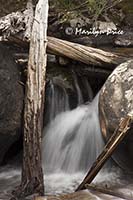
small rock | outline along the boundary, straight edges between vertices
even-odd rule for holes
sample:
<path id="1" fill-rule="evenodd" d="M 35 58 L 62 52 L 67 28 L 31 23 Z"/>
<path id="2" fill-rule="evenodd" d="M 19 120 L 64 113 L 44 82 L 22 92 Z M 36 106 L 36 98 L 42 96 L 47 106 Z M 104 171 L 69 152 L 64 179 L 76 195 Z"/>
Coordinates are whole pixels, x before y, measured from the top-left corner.
<path id="1" fill-rule="evenodd" d="M 117 36 L 115 40 L 115 45 L 118 46 L 128 47 L 133 46 L 133 33 L 130 29 L 130 32 L 129 30 L 125 30 L 124 33 L 125 34 L 119 35 Z"/>
<path id="2" fill-rule="evenodd" d="M 95 25 L 96 31 L 97 29 L 104 32 L 105 31 L 106 32 L 108 30 L 117 30 L 117 29 L 116 25 L 112 22 L 109 22 L 97 21 Z"/>

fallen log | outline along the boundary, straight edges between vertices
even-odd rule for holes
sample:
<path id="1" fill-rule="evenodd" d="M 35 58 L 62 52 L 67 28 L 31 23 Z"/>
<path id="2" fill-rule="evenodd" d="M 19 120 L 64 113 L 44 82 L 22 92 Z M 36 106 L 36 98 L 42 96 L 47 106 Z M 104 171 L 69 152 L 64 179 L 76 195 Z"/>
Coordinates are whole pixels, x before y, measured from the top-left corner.
<path id="1" fill-rule="evenodd" d="M 109 66 L 112 68 L 117 65 L 123 62 L 129 58 L 109 52 L 100 49 L 89 47 L 75 43 L 70 42 L 52 37 L 48 37 L 48 52 L 54 54 L 62 56 L 65 56 L 69 58 L 86 64 L 100 66 L 108 68 Z"/>
<path id="2" fill-rule="evenodd" d="M 88 65 L 98 66 L 101 68 L 111 70 L 109 69 L 113 69 L 118 65 L 129 59 L 130 58 L 119 54 L 117 54 L 113 53 L 99 49 L 91 47 L 89 47 L 75 43 L 52 37 L 48 37 L 47 53 L 54 54 L 60 56 L 66 57 L 72 60 L 78 61 Z M 26 47 L 27 49 L 28 45 L 27 41 L 23 40 L 23 35 L 10 35 L 12 36 L 8 37 L 8 41 L 20 45 L 18 46 Z"/>
<path id="3" fill-rule="evenodd" d="M 115 66 L 129 59 L 129 56 L 122 55 L 109 52 L 99 49 L 90 47 L 67 41 L 59 39 L 52 37 L 48 37 L 48 41 L 47 52 L 61 56 L 64 56 L 69 58 L 86 64 L 89 65 L 99 66 L 103 68 L 109 68 L 114 69 L 114 65 Z M 12 13 L 4 17 L 0 18 L 0 34 L 1 38 L 0 39 L 1 41 L 5 41 L 5 40 L 9 42 L 15 43 L 23 47 L 28 47 L 28 44 L 30 40 L 30 33 L 26 34 L 25 35 L 25 31 L 27 31 L 27 12 L 18 12 L 16 13 Z M 29 9 L 28 15 L 30 19 L 30 24 L 31 22 L 33 17 Z"/>
<path id="4" fill-rule="evenodd" d="M 87 184 L 85 185 L 86 189 L 91 190 L 89 191 L 99 192 L 103 194 L 111 195 L 111 196 L 124 199 L 127 200 L 132 200 L 133 198 L 131 194 L 131 196 L 118 191 L 117 192 L 110 189 L 98 187 L 99 186 L 95 186 Z"/>
<path id="5" fill-rule="evenodd" d="M 91 183 L 102 167 L 108 159 L 113 153 L 122 140 L 123 140 L 128 133 L 128 131 L 130 128 L 133 121 L 132 115 L 131 117 L 130 115 L 124 118 L 124 119 L 120 121 L 120 123 L 118 127 L 113 134 L 107 143 L 102 152 L 98 157 L 87 174 L 83 181 L 78 187 L 76 190 L 77 191 L 85 189 L 85 184 L 90 183 Z"/>

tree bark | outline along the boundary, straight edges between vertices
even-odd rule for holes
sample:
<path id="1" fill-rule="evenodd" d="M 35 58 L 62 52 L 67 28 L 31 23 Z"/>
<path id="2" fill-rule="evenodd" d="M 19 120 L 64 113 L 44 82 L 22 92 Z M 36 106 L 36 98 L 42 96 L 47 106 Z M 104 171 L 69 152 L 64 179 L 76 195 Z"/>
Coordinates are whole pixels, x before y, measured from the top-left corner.
<path id="1" fill-rule="evenodd" d="M 48 0 L 39 0 L 39 1 L 36 7 L 35 14 L 35 18 L 33 24 L 30 43 L 29 59 L 28 64 L 27 80 L 26 91 L 25 105 L 24 112 L 24 131 L 23 154 L 23 161 L 22 178 L 22 182 L 20 187 L 17 192 L 17 196 L 26 196 L 30 194 L 39 193 L 37 194 L 44 195 L 44 187 L 42 167 L 41 158 L 41 146 L 43 113 L 45 88 L 45 82 L 46 64 L 47 58 L 46 54 L 47 38 L 47 29 L 48 7 Z"/>
<path id="2" fill-rule="evenodd" d="M 48 52 L 54 54 L 62 56 L 65 56 L 69 58 L 86 64 L 90 65 L 100 66 L 103 68 L 107 68 L 107 69 L 111 68 L 114 69 L 114 65 L 115 66 L 123 62 L 129 58 L 109 52 L 99 49 L 91 47 L 89 47 L 75 43 L 70 42 L 52 37 L 48 37 Z"/>
<path id="3" fill-rule="evenodd" d="M 69 59 L 84 63 L 85 64 L 89 65 L 98 66 L 103 69 L 112 70 L 119 64 L 120 64 L 128 60 L 131 57 L 124 56 L 119 54 L 113 53 L 96 48 L 86 46 L 78 44 L 79 43 L 74 43 L 56 38 L 52 37 L 48 37 L 48 41 L 47 52 L 51 54 L 52 54 L 69 58 Z M 28 44 L 27 41 L 23 40 L 23 35 L 25 34 L 17 35 L 13 34 L 8 37 L 8 41 L 12 43 L 15 43 L 20 46 L 28 48 Z M 1 41 L 3 40 L 2 38 Z"/>
<path id="4" fill-rule="evenodd" d="M 25 25 L 26 25 L 25 28 L 24 39 L 27 39 L 27 41 L 30 37 L 32 29 L 33 20 L 34 12 L 33 7 L 33 3 L 32 5 L 33 0 L 28 0 L 26 10 L 24 11 L 25 19 L 24 17 Z"/>
<path id="5" fill-rule="evenodd" d="M 124 138 L 128 133 L 129 128 L 130 129 L 132 121 L 132 116 L 127 116 L 127 117 L 123 119 L 120 123 L 118 127 L 113 134 L 104 148 L 101 154 L 99 155 L 97 159 L 94 163 L 89 171 L 86 176 L 82 183 L 80 184 L 76 190 L 77 191 L 85 189 L 85 184 L 87 184 L 91 183 L 100 170 L 104 164 L 113 153 L 117 147 Z"/>

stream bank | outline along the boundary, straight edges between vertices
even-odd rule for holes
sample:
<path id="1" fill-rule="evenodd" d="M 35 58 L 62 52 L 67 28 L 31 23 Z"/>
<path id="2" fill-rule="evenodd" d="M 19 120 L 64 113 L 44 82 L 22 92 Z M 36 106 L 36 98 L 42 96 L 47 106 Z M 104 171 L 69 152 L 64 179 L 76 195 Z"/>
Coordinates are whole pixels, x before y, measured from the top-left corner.
<path id="1" fill-rule="evenodd" d="M 47 79 L 46 100 L 45 109 L 46 107 L 45 114 L 48 119 L 44 120 L 44 125 L 48 124 L 49 121 L 53 119 L 56 115 L 63 111 L 70 110 L 68 109 L 73 109 L 83 103 L 92 101 L 93 97 L 96 95 L 99 90 L 103 85 L 108 76 L 113 70 L 108 70 L 98 71 L 98 69 L 93 66 L 87 66 L 79 62 L 74 61 L 64 58 L 57 56 L 52 64 L 53 65 L 51 72 L 49 66 L 47 73 Z M 113 48 L 117 46 L 132 47 L 132 26 L 130 18 L 125 17 L 117 27 L 125 30 L 125 34 L 121 37 L 107 37 L 103 35 L 102 37 L 75 37 L 75 35 L 69 35 L 70 32 L 66 32 L 66 28 L 73 28 L 68 30 L 70 31 L 78 25 L 84 28 L 90 28 L 90 25 L 92 25 L 92 21 L 86 19 L 89 17 L 83 17 L 83 21 L 81 18 L 74 15 L 74 18 L 71 18 L 69 22 L 65 20 L 63 21 L 61 20 L 65 18 L 60 17 L 61 21 L 58 25 L 59 18 L 53 22 L 53 18 L 51 18 L 52 22 L 49 27 L 49 35 L 58 37 L 62 39 L 66 39 L 70 41 L 79 42 L 79 43 L 95 47 L 106 48 Z M 107 26 L 112 28 L 116 27 L 115 20 L 108 22 L 105 19 L 104 24 L 101 17 L 98 22 L 98 29 L 104 28 Z M 12 148 L 8 148 L 6 156 L 7 156 L 7 163 L 11 155 L 7 153 L 10 152 Z M 25 86 L 26 76 L 21 79 L 23 80 L 21 84 Z M 19 143 L 15 144 L 16 148 L 15 153 L 19 152 L 18 148 L 18 144 Z M 7 175 L 7 182 L 11 176 L 9 172 Z M 67 136 L 67 141 L 69 141 L 73 138 Z M 58 173 L 59 179 L 68 179 L 65 177 L 60 177 Z M 26 61 L 23 73 L 26 69 L 27 64 Z M 60 99 L 65 102 L 64 104 L 59 102 Z M 5 166 L 5 172 L 2 174 L 6 174 L 6 170 L 8 171 Z M 52 97 L 57 101 L 51 101 Z M 74 184 L 72 180 L 72 184 L 76 185 L 75 180 L 74 179 Z M 47 182 L 52 182 L 49 178 Z M 60 192 L 65 192 L 62 188 Z M 72 72 L 67 73 L 68 69 Z M 116 13 L 116 9 L 112 11 Z M 59 65 L 59 73 L 57 69 Z M 15 61 L 19 64 L 18 60 Z M 82 24 L 86 22 L 88 24 Z M 70 192 L 67 189 L 66 192 Z M 18 180 L 15 175 L 14 177 Z M 131 52 L 133 50 L 130 48 Z M 51 111 L 49 110 L 51 106 Z M 114 178 L 116 176 L 113 174 Z M 55 109 L 55 112 L 52 111 Z M 118 13 L 118 17 L 120 16 Z M 131 17 L 131 13 L 129 16 Z M 126 51 L 124 48 L 124 52 Z M 66 102 L 68 105 L 66 106 Z M 22 141 L 22 137 L 20 140 Z M 2 176 L 1 179 L 3 181 Z M 54 189 L 58 190 L 57 188 Z M 68 13 L 65 14 L 68 15 Z M 47 62 L 50 63 L 50 61 Z M 22 128 L 22 126 L 19 127 Z M 19 175 L 20 171 L 18 173 Z"/>

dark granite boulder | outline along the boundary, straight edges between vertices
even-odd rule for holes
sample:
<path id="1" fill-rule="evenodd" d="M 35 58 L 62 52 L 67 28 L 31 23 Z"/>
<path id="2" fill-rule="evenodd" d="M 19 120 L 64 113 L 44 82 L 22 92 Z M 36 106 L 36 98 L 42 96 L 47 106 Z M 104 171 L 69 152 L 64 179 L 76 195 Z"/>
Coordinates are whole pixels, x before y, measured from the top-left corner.
<path id="1" fill-rule="evenodd" d="M 99 108 L 100 120 L 101 128 L 103 135 L 107 141 L 118 126 L 120 122 L 121 119 L 126 117 L 128 115 L 133 115 L 133 60 L 130 60 L 124 63 L 123 63 L 116 68 L 109 77 L 100 92 Z M 133 128 L 131 127 L 128 134 L 117 148 L 113 155 L 114 160 L 116 161 L 119 166 L 128 172 L 133 173 Z"/>
<path id="2" fill-rule="evenodd" d="M 19 84 L 20 78 L 20 73 L 15 62 L 12 57 L 11 53 L 8 49 L 8 48 L 0 44 L 0 163 L 1 163 L 5 154 L 12 144 L 16 141 L 17 141 L 20 135 L 21 120 L 23 105 L 23 100 L 24 96 L 23 91 L 23 87 Z"/>

